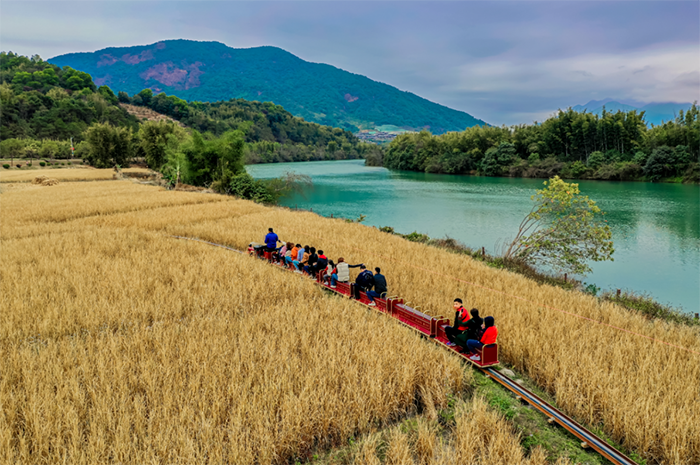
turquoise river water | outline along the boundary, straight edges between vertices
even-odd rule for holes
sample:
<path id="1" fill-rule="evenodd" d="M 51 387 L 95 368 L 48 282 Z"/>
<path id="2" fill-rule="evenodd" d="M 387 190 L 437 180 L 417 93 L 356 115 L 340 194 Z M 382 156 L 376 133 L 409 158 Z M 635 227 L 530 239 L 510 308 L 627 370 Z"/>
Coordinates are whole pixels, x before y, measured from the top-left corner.
<path id="1" fill-rule="evenodd" d="M 367 215 L 364 224 L 375 226 L 390 226 L 402 234 L 417 231 L 436 238 L 449 236 L 472 248 L 485 247 L 488 253 L 499 253 L 504 242 L 513 237 L 520 222 L 532 206 L 531 195 L 542 186 L 542 179 L 499 178 L 444 175 L 389 170 L 377 167 L 366 167 L 363 160 L 272 164 L 246 166 L 254 178 L 273 178 L 288 172 L 310 175 L 314 185 L 302 196 L 296 194 L 282 200 L 282 205 L 310 209 L 322 215 L 351 218 Z M 618 288 L 643 293 L 691 313 L 700 312 L 700 186 L 689 185 L 588 181 L 580 181 L 580 189 L 601 207 L 612 230 L 615 247 L 614 261 L 592 263 L 593 272 L 582 279 L 605 290 Z"/>

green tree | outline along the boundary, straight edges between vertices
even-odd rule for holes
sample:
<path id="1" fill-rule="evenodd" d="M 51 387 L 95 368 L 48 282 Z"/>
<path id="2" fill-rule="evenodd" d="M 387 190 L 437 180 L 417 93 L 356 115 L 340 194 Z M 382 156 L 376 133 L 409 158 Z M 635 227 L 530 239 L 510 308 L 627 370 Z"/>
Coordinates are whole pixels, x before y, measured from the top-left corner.
<path id="1" fill-rule="evenodd" d="M 246 172 L 243 172 L 231 177 L 226 193 L 245 199 L 251 200 L 262 203 L 274 203 L 276 199 L 263 182 L 256 180 Z"/>
<path id="2" fill-rule="evenodd" d="M 675 154 L 673 149 L 667 146 L 661 146 L 653 151 L 651 155 L 648 159 L 644 167 L 644 175 L 648 177 L 651 181 L 657 181 L 662 178 L 674 174 L 675 170 L 674 168 Z"/>
<path id="3" fill-rule="evenodd" d="M 85 134 L 86 139 L 90 146 L 90 151 L 88 159 L 88 163 L 99 168 L 103 168 L 112 167 L 116 165 L 123 166 L 127 166 L 131 156 L 131 146 L 132 132 L 130 128 L 118 127 L 114 127 L 105 123 L 96 123 L 89 127 Z"/>
<path id="4" fill-rule="evenodd" d="M 168 136 L 175 132 L 175 125 L 171 122 L 166 121 L 152 122 L 149 121 L 141 126 L 139 133 L 140 144 L 145 154 L 146 162 L 151 169 L 159 170 L 165 161 L 166 148 L 167 144 Z"/>
<path id="5" fill-rule="evenodd" d="M 599 151 L 595 151 L 590 154 L 587 162 L 588 166 L 592 168 L 592 169 L 596 169 L 600 167 L 605 161 L 605 154 Z"/>
<path id="6" fill-rule="evenodd" d="M 516 152 L 514 144 L 507 142 L 502 142 L 496 147 L 488 149 L 481 163 L 481 172 L 487 176 L 499 176 L 504 174 L 505 168 L 513 163 L 516 159 Z"/>
<path id="7" fill-rule="evenodd" d="M 538 264 L 548 266 L 563 272 L 578 274 L 584 274 L 592 270 L 586 262 L 590 260 L 597 261 L 611 260 L 614 251 L 610 228 L 602 218 L 604 214 L 593 200 L 580 194 L 578 184 L 565 182 L 557 176 L 544 182 L 545 188 L 538 191 L 532 198 L 535 203 L 530 212 L 523 220 L 514 239 L 503 256 L 510 259 L 519 259 L 533 265 Z"/>
<path id="8" fill-rule="evenodd" d="M 222 137 L 211 140 L 205 140 L 199 132 L 193 131 L 191 141 L 182 147 L 189 165 L 191 182 L 195 185 L 204 186 L 211 185 L 212 189 L 226 193 L 233 177 L 244 171 L 243 157 L 245 152 L 244 135 L 239 131 L 232 131 L 225 133 Z"/>

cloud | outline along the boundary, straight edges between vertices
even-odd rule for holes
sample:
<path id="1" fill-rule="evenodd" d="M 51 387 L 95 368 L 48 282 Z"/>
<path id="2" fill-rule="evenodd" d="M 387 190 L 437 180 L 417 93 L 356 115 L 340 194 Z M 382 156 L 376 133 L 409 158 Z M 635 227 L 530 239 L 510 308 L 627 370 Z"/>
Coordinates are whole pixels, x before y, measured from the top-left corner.
<path id="1" fill-rule="evenodd" d="M 567 2 L 518 1 L 514 2 L 417 2 L 181 1 L 19 2 L 3 1 L 0 19 L 0 48 L 29 55 L 37 53 L 46 58 L 64 53 L 97 50 L 105 47 L 139 45 L 175 38 L 218 41 L 237 48 L 270 45 L 281 47 L 305 60 L 326 63 L 414 93 L 428 99 L 466 112 L 494 124 L 525 123 L 544 118 L 556 109 L 607 97 L 641 101 L 694 101 L 700 89 L 699 2 Z"/>

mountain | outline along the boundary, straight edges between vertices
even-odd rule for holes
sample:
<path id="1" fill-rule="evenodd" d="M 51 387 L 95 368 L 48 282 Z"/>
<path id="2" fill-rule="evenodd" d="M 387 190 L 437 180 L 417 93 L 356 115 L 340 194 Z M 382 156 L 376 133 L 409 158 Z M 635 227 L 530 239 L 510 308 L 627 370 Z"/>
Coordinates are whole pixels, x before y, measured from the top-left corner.
<path id="1" fill-rule="evenodd" d="M 601 115 L 604 106 L 606 111 L 614 113 L 618 111 L 626 112 L 636 110 L 645 112 L 645 121 L 649 124 L 659 125 L 665 122 L 674 120 L 680 110 L 686 111 L 693 105 L 690 103 L 673 103 L 675 102 L 641 104 L 637 102 L 622 103 L 609 98 L 601 100 L 593 100 L 584 105 L 577 105 L 572 107 L 573 110 L 580 112 L 586 111 Z"/>
<path id="2" fill-rule="evenodd" d="M 189 101 L 215 101 L 239 98 L 255 101 L 271 101 L 295 115 L 310 121 L 352 130 L 369 129 L 384 125 L 393 125 L 412 130 L 426 128 L 437 134 L 449 131 L 461 131 L 468 127 L 487 123 L 470 115 L 429 101 L 416 95 L 347 71 L 325 64 L 307 62 L 280 48 L 267 46 L 244 49 L 235 49 L 218 42 L 201 42 L 186 40 L 168 40 L 149 45 L 105 49 L 90 53 L 74 53 L 57 56 L 47 61 L 60 66 L 69 66 L 92 75 L 97 86 L 106 85 L 116 92 L 124 91 L 132 95 L 146 88 L 176 96 Z"/>

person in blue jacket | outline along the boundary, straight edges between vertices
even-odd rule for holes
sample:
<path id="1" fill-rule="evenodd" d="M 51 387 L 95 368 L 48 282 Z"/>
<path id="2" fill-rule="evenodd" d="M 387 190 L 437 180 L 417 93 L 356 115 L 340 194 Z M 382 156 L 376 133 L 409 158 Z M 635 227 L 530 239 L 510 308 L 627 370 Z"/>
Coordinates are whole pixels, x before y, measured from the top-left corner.
<path id="1" fill-rule="evenodd" d="M 280 242 L 280 241 L 276 233 L 273 232 L 273 228 L 269 228 L 268 233 L 265 237 L 264 241 L 267 247 L 269 252 L 274 252 L 277 248 L 277 243 Z"/>

